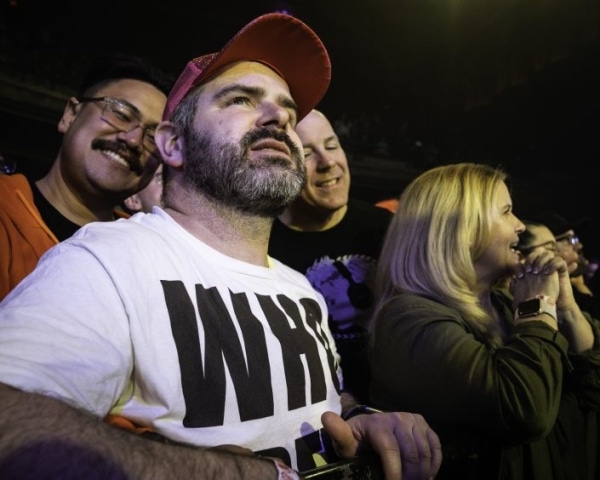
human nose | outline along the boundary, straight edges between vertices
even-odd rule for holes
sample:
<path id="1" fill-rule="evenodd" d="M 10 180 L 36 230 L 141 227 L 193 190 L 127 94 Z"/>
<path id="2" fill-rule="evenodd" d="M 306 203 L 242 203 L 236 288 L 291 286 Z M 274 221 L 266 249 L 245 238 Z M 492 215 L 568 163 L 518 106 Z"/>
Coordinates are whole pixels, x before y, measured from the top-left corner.
<path id="1" fill-rule="evenodd" d="M 292 114 L 286 106 L 282 105 L 275 101 L 264 101 L 261 106 L 261 111 L 260 122 L 261 126 L 276 126 L 280 128 L 284 128 L 288 125 L 291 125 L 292 119 Z"/>
<path id="2" fill-rule="evenodd" d="M 127 142 L 127 144 L 140 149 L 143 148 L 144 137 L 146 133 L 146 129 L 143 125 L 139 124 L 128 130 L 127 131 L 123 130 L 119 131 L 118 138 L 123 140 Z"/>
<path id="3" fill-rule="evenodd" d="M 517 220 L 517 225 L 515 230 L 517 234 L 521 234 L 522 233 L 526 230 L 526 226 L 525 225 L 520 219 L 515 216 L 516 222 Z"/>
<path id="4" fill-rule="evenodd" d="M 318 149 L 313 152 L 314 157 L 316 158 L 317 168 L 320 170 L 325 170 L 330 168 L 336 163 L 334 156 L 324 149 Z"/>

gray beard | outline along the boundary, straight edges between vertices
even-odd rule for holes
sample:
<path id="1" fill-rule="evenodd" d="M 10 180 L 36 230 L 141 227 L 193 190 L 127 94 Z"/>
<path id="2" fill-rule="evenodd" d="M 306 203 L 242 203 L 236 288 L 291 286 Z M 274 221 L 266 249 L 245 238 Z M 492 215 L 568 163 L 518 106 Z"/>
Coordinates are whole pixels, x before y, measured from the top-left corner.
<path id="1" fill-rule="evenodd" d="M 277 218 L 298 196 L 306 183 L 306 172 L 302 154 L 286 133 L 270 129 L 258 129 L 247 133 L 238 144 L 227 142 L 220 143 L 213 141 L 211 137 L 186 128 L 183 134 L 186 147 L 184 169 L 184 178 L 187 184 L 211 197 L 225 206 L 232 207 L 240 211 L 268 218 Z M 250 159 L 248 149 L 251 144 L 263 138 L 273 138 L 286 143 L 291 153 L 294 166 L 276 156 L 265 158 L 253 163 Z"/>

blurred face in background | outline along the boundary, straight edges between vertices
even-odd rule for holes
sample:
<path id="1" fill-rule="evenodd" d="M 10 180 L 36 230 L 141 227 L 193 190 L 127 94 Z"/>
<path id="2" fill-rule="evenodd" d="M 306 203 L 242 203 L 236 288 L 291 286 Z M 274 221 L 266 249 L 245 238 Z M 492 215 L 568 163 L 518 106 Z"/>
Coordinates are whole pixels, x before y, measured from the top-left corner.
<path id="1" fill-rule="evenodd" d="M 553 234 L 550 229 L 542 225 L 532 225 L 527 227 L 527 229 L 532 236 L 532 240 L 531 245 L 526 248 L 525 255 L 533 252 L 542 253 L 545 251 L 550 251 L 556 255 L 557 249 L 556 242 Z"/>
<path id="2" fill-rule="evenodd" d="M 135 212 L 142 211 L 147 213 L 152 211 L 152 207 L 156 205 L 160 206 L 163 182 L 162 177 L 162 164 L 160 164 L 149 184 L 145 188 L 133 195 L 127 198 L 124 202 L 128 209 Z"/>

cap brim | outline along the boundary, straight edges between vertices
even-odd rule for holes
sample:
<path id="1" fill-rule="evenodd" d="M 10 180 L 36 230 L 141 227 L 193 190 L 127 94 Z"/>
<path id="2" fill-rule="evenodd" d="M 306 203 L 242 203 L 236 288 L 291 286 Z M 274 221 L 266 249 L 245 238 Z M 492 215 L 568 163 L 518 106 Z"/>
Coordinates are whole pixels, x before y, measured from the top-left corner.
<path id="1" fill-rule="evenodd" d="M 246 25 L 218 53 L 199 57 L 189 62 L 177 81 L 168 98 L 163 117 L 169 120 L 175 108 L 192 88 L 208 80 L 224 66 L 239 61 L 256 61 L 265 64 L 281 75 L 288 85 L 292 97 L 298 106 L 298 121 L 307 115 L 323 99 L 331 80 L 331 66 L 328 54 L 322 42 L 312 29 L 296 18 L 286 14 L 270 13 L 257 18 Z"/>

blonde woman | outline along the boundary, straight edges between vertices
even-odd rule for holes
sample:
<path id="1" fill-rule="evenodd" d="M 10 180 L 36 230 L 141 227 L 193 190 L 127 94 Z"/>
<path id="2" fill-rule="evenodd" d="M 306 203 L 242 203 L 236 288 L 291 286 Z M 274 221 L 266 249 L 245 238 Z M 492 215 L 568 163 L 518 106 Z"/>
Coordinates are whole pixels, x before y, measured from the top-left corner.
<path id="1" fill-rule="evenodd" d="M 547 251 L 535 252 L 521 260 L 515 248 L 525 225 L 514 215 L 505 172 L 485 165 L 465 163 L 436 167 L 420 175 L 403 192 L 383 245 L 377 273 L 377 305 L 371 324 L 371 403 L 384 410 L 409 410 L 421 413 L 440 434 L 445 457 L 438 478 L 475 479 L 580 480 L 596 478 L 596 410 L 600 407 L 598 327 L 575 304 L 565 261 Z M 510 293 L 495 288 L 499 280 L 511 274 Z"/>

